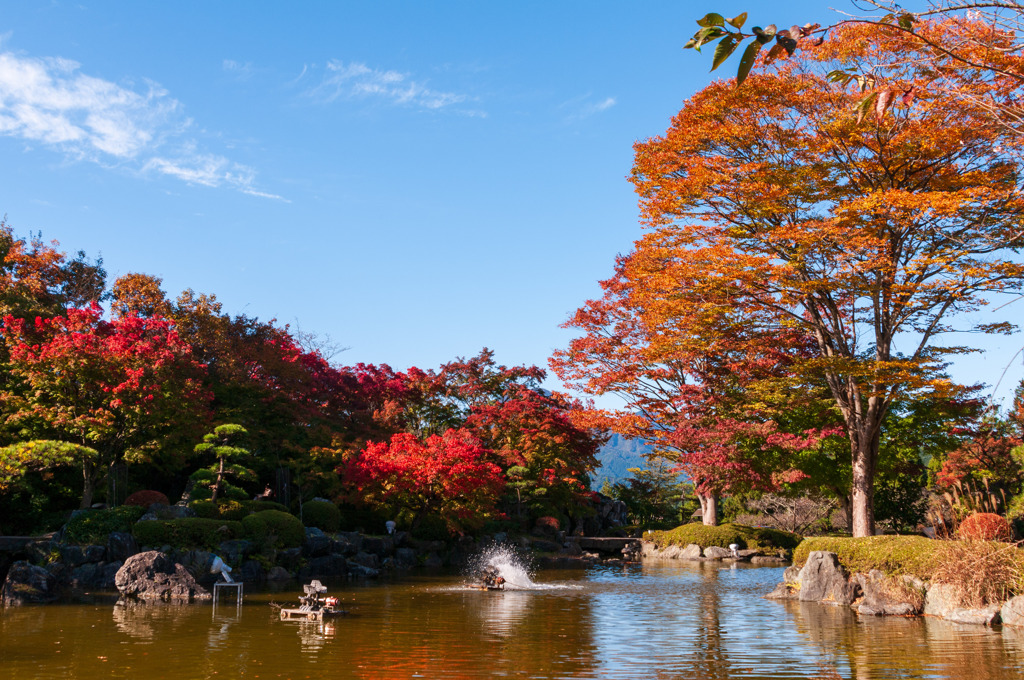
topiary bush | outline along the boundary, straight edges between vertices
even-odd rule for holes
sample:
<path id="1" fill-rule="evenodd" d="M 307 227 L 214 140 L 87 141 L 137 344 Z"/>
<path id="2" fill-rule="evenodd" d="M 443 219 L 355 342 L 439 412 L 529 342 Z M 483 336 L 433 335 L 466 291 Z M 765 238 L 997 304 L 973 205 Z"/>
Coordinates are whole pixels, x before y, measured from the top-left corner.
<path id="1" fill-rule="evenodd" d="M 744 548 L 772 551 L 778 550 L 790 552 L 800 545 L 801 536 L 778 529 L 752 527 L 736 524 L 725 524 L 717 526 L 709 526 L 699 523 L 691 523 L 666 531 L 647 532 L 644 537 L 662 548 L 672 545 L 683 545 L 696 544 L 703 548 L 714 546 L 728 548 L 732 543 Z"/>
<path id="2" fill-rule="evenodd" d="M 132 526 L 145 512 L 144 508 L 136 506 L 122 506 L 117 508 L 97 510 L 87 510 L 74 515 L 64 528 L 64 542 L 83 545 L 105 544 L 110 533 L 117 532 L 132 532 Z"/>
<path id="3" fill-rule="evenodd" d="M 236 500 L 219 500 L 215 503 L 210 500 L 196 500 L 189 503 L 189 508 L 195 512 L 197 517 L 234 521 L 241 521 L 245 516 L 265 510 L 276 510 L 287 513 L 286 507 L 278 503 L 266 501 Z"/>
<path id="4" fill-rule="evenodd" d="M 305 530 L 298 518 L 288 513 L 277 510 L 265 510 L 247 516 L 241 521 L 246 534 L 255 544 L 263 548 L 282 549 L 300 547 L 305 539 Z"/>
<path id="5" fill-rule="evenodd" d="M 246 534 L 242 522 L 195 517 L 169 520 L 150 520 L 139 522 L 133 527 L 133 534 L 140 546 L 150 546 L 155 547 L 169 545 L 175 548 L 215 550 L 223 541 L 241 538 Z"/>
<path id="6" fill-rule="evenodd" d="M 996 541 L 1011 541 L 1013 533 L 1009 523 L 1004 517 L 993 513 L 974 513 L 963 520 L 958 528 L 957 533 L 959 538 L 969 540 Z"/>
<path id="7" fill-rule="evenodd" d="M 327 501 L 314 500 L 302 504 L 302 520 L 305 526 L 317 528 L 327 532 L 335 532 L 339 530 L 341 525 L 341 512 L 335 504 Z"/>
<path id="8" fill-rule="evenodd" d="M 140 490 L 129 495 L 125 500 L 123 505 L 132 506 L 137 506 L 147 508 L 154 503 L 160 503 L 166 505 L 170 505 L 168 497 L 161 492 L 153 490 Z"/>

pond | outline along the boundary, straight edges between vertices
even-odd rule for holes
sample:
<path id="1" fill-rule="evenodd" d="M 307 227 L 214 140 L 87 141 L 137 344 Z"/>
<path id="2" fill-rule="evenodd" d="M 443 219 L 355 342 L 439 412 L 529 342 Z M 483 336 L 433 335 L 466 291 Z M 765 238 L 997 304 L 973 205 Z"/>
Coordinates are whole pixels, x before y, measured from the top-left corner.
<path id="1" fill-rule="evenodd" d="M 526 584 L 512 582 L 504 593 L 468 590 L 461 575 L 413 575 L 379 582 L 330 584 L 329 594 L 339 596 L 350 615 L 323 623 L 281 621 L 273 603 L 292 603 L 302 587 L 290 583 L 284 592 L 247 592 L 244 605 L 114 606 L 114 597 L 96 596 L 90 602 L 9 609 L 0 614 L 0 678 L 126 678 L 367 678 L 661 678 L 714 680 L 728 678 L 966 678 L 980 680 L 1024 677 L 1024 631 L 958 625 L 934 619 L 859 618 L 849 610 L 808 603 L 783 603 L 761 599 L 781 578 L 782 569 L 666 561 L 619 567 L 594 567 L 584 571 L 542 571 Z"/>

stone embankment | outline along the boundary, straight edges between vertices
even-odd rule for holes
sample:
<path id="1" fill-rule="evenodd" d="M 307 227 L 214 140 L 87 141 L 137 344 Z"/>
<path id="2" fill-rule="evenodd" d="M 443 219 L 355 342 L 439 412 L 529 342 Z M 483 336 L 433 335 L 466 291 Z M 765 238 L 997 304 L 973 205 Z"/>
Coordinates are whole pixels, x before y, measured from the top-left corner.
<path id="1" fill-rule="evenodd" d="M 644 541 L 642 545 L 642 559 L 671 559 L 693 561 L 710 561 L 745 562 L 767 566 L 778 566 L 788 563 L 789 559 L 775 554 L 768 554 L 764 551 L 751 549 L 737 549 L 734 553 L 731 549 L 714 546 L 703 548 L 695 543 L 684 546 L 672 545 L 660 548 L 652 542 Z"/>
<path id="2" fill-rule="evenodd" d="M 891 577 L 875 569 L 867 574 L 857 573 L 851 574 L 840 564 L 836 554 L 828 551 L 812 551 L 803 567 L 791 566 L 784 571 L 783 582 L 765 597 L 769 599 L 806 601 L 836 606 L 850 606 L 861 615 L 882 616 L 933 616 L 964 624 L 1024 626 L 1024 596 L 1018 596 L 1004 602 L 980 608 L 966 608 L 958 604 L 954 588 L 944 584 L 928 583 L 912 576 Z"/>

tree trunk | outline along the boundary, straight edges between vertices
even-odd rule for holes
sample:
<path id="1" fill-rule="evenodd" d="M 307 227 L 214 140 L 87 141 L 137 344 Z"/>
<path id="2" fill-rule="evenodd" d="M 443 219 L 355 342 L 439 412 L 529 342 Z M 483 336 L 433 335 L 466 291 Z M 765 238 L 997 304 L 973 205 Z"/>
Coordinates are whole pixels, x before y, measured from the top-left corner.
<path id="1" fill-rule="evenodd" d="M 697 494 L 701 505 L 702 515 L 702 521 L 705 526 L 717 526 L 718 522 L 717 503 L 718 499 L 716 495 L 709 495 Z"/>
<path id="2" fill-rule="evenodd" d="M 81 509 L 86 509 L 92 506 L 95 486 L 95 467 L 91 461 L 85 460 L 83 463 L 83 487 L 82 498 L 80 506 Z"/>
<path id="3" fill-rule="evenodd" d="M 850 428 L 852 463 L 852 474 L 851 495 L 852 517 L 851 532 L 853 537 L 866 537 L 875 535 L 875 522 L 873 504 L 874 481 L 877 464 L 879 445 L 879 428 L 865 428 L 859 431 Z"/>
<path id="4" fill-rule="evenodd" d="M 225 471 L 225 460 L 223 456 L 219 458 L 219 467 L 214 485 L 212 491 L 211 502 L 216 505 L 219 490 L 221 486 Z"/>

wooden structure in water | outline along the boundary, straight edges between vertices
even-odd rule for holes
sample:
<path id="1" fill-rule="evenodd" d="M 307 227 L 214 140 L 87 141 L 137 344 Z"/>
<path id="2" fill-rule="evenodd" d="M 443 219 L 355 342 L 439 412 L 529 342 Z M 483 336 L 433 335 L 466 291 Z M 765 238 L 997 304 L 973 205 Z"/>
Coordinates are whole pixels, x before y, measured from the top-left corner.
<path id="1" fill-rule="evenodd" d="M 323 596 L 327 588 L 321 584 L 319 580 L 314 580 L 309 584 L 303 586 L 304 596 L 300 597 L 300 606 L 296 608 L 281 608 L 280 613 L 281 620 L 297 620 L 322 621 L 326 618 L 330 618 L 347 614 L 347 611 L 339 608 L 337 598 Z"/>

